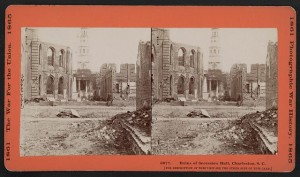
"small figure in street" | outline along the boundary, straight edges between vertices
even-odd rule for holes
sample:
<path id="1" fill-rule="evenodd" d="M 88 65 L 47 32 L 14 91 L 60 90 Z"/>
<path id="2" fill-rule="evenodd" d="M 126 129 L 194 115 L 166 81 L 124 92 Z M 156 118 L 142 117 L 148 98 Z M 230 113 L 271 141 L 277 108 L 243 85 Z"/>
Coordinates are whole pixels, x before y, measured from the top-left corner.
<path id="1" fill-rule="evenodd" d="M 107 99 L 107 103 L 106 104 L 107 106 L 111 106 L 113 101 L 113 97 L 111 93 L 109 93 Z"/>
<path id="2" fill-rule="evenodd" d="M 241 95 L 239 93 L 237 101 L 237 106 L 241 106 L 243 101 Z"/>

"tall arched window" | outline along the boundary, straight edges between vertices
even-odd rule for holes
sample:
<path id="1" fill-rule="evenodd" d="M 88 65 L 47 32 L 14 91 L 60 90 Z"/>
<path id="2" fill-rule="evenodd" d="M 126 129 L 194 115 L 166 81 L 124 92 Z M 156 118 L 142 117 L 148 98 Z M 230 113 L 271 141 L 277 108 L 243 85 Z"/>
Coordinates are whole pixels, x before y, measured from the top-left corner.
<path id="1" fill-rule="evenodd" d="M 41 61 L 42 57 L 41 54 L 42 56 L 42 49 L 41 51 L 42 48 L 40 43 L 39 48 L 39 65 L 41 65 Z"/>
<path id="2" fill-rule="evenodd" d="M 58 94 L 63 94 L 63 87 L 64 81 L 63 77 L 61 77 L 59 78 L 58 89 Z"/>
<path id="3" fill-rule="evenodd" d="M 156 53 L 155 52 L 155 48 L 153 44 L 152 46 L 151 58 L 151 62 L 154 63 L 155 63 L 155 57 Z"/>
<path id="4" fill-rule="evenodd" d="M 191 77 L 189 83 L 189 94 L 194 94 L 194 79 L 195 78 Z"/>
<path id="5" fill-rule="evenodd" d="M 178 65 L 180 66 L 184 66 L 185 51 L 185 49 L 184 48 L 180 48 L 178 52 Z"/>
<path id="6" fill-rule="evenodd" d="M 49 65 L 53 66 L 54 64 L 54 52 L 55 52 L 54 48 L 50 47 L 49 49 L 48 47 L 47 53 L 48 65 Z"/>
<path id="7" fill-rule="evenodd" d="M 170 55 L 169 53 L 170 57 L 170 65 L 172 65 L 173 53 L 173 46 L 171 44 L 170 49 Z"/>
<path id="8" fill-rule="evenodd" d="M 70 53 L 71 52 L 67 51 L 66 58 L 66 63 L 65 67 L 66 69 L 66 73 L 70 72 L 69 71 L 69 61 Z"/>
<path id="9" fill-rule="evenodd" d="M 194 68 L 195 64 L 194 65 L 195 59 L 195 52 L 193 49 L 190 53 L 190 67 Z"/>
<path id="10" fill-rule="evenodd" d="M 170 79 L 170 89 L 169 87 L 170 91 L 170 96 L 172 96 L 173 88 L 173 79 L 171 74 Z"/>
<path id="11" fill-rule="evenodd" d="M 184 84 L 184 80 L 185 80 L 183 76 L 180 76 L 178 80 L 177 87 L 177 93 L 180 94 L 184 94 L 184 89 L 185 91 Z"/>
<path id="12" fill-rule="evenodd" d="M 39 94 L 41 97 L 41 87 L 42 83 L 41 79 L 41 75 L 39 75 L 39 82 L 38 80 L 39 84 Z"/>
<path id="13" fill-rule="evenodd" d="M 47 90 L 46 93 L 49 94 L 54 94 L 54 78 L 51 76 L 49 76 L 47 80 L 47 87 L 46 85 Z"/>
<path id="14" fill-rule="evenodd" d="M 59 65 L 60 67 L 64 67 L 64 53 L 65 53 L 63 49 L 61 51 L 60 49 L 59 56 Z"/>

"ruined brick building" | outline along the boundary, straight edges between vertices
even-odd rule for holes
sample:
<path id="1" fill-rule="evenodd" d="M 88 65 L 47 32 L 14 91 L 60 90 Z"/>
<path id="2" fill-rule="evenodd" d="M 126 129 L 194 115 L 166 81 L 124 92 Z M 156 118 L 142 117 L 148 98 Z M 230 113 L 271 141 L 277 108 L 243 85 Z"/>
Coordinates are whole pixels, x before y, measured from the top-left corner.
<path id="1" fill-rule="evenodd" d="M 136 108 L 139 109 L 146 105 L 150 106 L 152 104 L 151 79 L 151 71 L 152 67 L 151 56 L 151 43 L 150 41 L 146 42 L 141 41 L 139 42 L 138 51 L 138 56 L 136 64 Z"/>
<path id="2" fill-rule="evenodd" d="M 251 69 L 249 73 L 247 73 L 247 74 L 246 93 L 250 94 L 251 97 L 265 97 L 266 93 L 266 64 L 251 64 Z"/>
<path id="3" fill-rule="evenodd" d="M 242 100 L 242 99 L 244 96 L 245 92 L 245 88 L 247 81 L 247 65 L 245 64 L 234 64 L 231 66 L 230 73 L 230 80 L 228 85 L 230 86 L 230 96 L 231 100 Z"/>
<path id="4" fill-rule="evenodd" d="M 266 74 L 265 76 L 266 65 L 264 64 L 251 64 L 251 68 L 250 72 L 247 72 L 247 65 L 243 63 L 243 64 L 238 63 L 240 64 L 233 64 L 230 71 L 230 80 L 228 85 L 230 86 L 230 98 L 233 100 L 237 100 L 239 96 L 247 99 L 252 98 L 265 97 L 266 89 Z"/>
<path id="5" fill-rule="evenodd" d="M 202 97 L 203 64 L 203 54 L 199 47 L 182 44 L 173 42 L 170 38 L 168 29 L 152 28 L 152 48 L 151 53 L 152 73 L 151 77 L 152 81 L 152 95 L 154 100 L 163 100 L 167 98 L 176 98 L 183 97 L 187 100 L 197 100 Z"/>
<path id="6" fill-rule="evenodd" d="M 109 99 L 109 95 L 112 95 L 114 87 L 115 78 L 116 68 L 116 64 L 112 63 L 104 63 L 106 64 L 102 64 L 100 68 L 100 99 L 103 100 L 107 100 Z"/>
<path id="7" fill-rule="evenodd" d="M 22 86 L 21 90 L 22 100 L 29 100 L 35 98 L 40 98 L 42 97 L 50 99 L 63 100 L 61 99 L 67 100 L 72 97 L 72 53 L 70 48 L 66 46 L 50 43 L 39 40 L 38 29 L 22 28 L 21 53 L 21 76 Z"/>
<path id="8" fill-rule="evenodd" d="M 129 97 L 135 97 L 136 95 L 136 77 L 135 64 L 130 64 L 126 63 L 120 65 L 120 72 L 116 72 L 116 64 L 114 63 L 106 63 L 101 65 L 100 72 L 100 97 L 103 101 L 108 99 L 108 95 L 112 95 L 114 98 L 118 99 L 119 97 L 125 99 Z"/>
<path id="9" fill-rule="evenodd" d="M 116 77 L 115 92 L 120 94 L 120 96 L 126 95 L 126 94 L 130 97 L 135 97 L 136 95 L 136 71 L 135 64 L 124 63 L 126 64 L 120 64 L 120 72 L 118 73 L 116 73 Z"/>
<path id="10" fill-rule="evenodd" d="M 278 45 L 277 43 L 269 42 L 268 45 L 267 49 L 266 72 L 266 108 L 277 107 L 278 105 Z"/>

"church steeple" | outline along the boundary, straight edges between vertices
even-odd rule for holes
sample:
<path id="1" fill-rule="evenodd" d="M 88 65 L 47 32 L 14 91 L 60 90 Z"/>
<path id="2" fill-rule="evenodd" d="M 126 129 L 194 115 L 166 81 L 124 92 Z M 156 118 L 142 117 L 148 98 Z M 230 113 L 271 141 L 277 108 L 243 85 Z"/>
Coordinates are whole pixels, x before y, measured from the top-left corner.
<path id="1" fill-rule="evenodd" d="M 221 64 L 220 57 L 221 52 L 219 44 L 219 29 L 217 28 L 212 28 L 211 43 L 210 42 L 209 53 L 209 57 L 208 70 L 222 70 Z"/>
<path id="2" fill-rule="evenodd" d="M 80 34 L 79 37 L 80 42 L 79 45 L 79 54 L 78 69 L 88 69 L 89 67 L 89 53 L 88 36 L 88 29 L 86 28 L 81 28 Z"/>

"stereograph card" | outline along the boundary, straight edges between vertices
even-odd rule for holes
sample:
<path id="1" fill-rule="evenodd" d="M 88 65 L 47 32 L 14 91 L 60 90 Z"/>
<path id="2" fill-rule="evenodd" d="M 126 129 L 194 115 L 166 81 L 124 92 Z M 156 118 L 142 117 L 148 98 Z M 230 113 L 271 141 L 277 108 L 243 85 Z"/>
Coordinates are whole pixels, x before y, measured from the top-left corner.
<path id="1" fill-rule="evenodd" d="M 292 171 L 295 165 L 295 155 L 296 21 L 295 11 L 290 7 L 216 7 L 184 6 L 45 6 L 13 5 L 6 8 L 5 49 L 5 128 L 4 160 L 7 169 L 13 171 L 81 171 L 85 170 L 108 171 L 227 171 L 250 172 L 283 172 Z"/>

